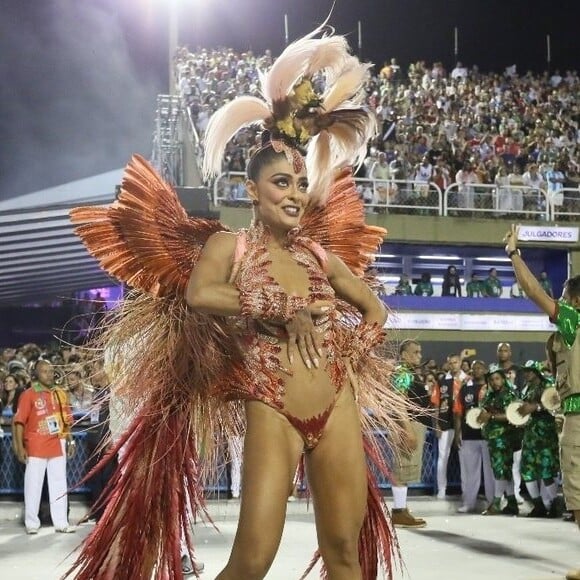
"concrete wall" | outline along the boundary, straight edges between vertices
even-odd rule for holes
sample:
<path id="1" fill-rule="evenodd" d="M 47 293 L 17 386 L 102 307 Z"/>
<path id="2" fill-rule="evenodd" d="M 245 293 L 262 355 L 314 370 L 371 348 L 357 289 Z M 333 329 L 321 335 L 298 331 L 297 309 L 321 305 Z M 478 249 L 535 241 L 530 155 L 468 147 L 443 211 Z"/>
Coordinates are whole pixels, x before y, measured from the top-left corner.
<path id="1" fill-rule="evenodd" d="M 367 223 L 387 228 L 388 232 L 387 239 L 396 242 L 421 243 L 430 242 L 434 244 L 503 246 L 502 240 L 510 225 L 509 220 L 424 216 L 384 215 L 368 214 Z M 545 332 L 515 332 L 508 336 L 503 332 L 492 332 L 462 331 L 459 335 L 456 331 L 423 329 L 392 331 L 391 338 L 395 342 L 408 338 L 415 338 L 422 342 L 425 356 L 438 359 L 447 354 L 463 348 L 473 347 L 478 349 L 478 355 L 488 362 L 495 359 L 495 349 L 498 343 L 505 341 L 511 342 L 515 361 L 522 361 L 529 358 L 544 359 L 544 345 L 549 333 Z M 224 207 L 220 209 L 221 220 L 233 229 L 247 227 L 250 222 L 252 213 L 249 209 Z M 580 274 L 580 247 L 571 248 L 554 244 L 554 248 L 564 248 L 570 250 L 571 269 L 572 275 Z"/>
<path id="2" fill-rule="evenodd" d="M 444 244 L 455 245 L 479 245 L 503 247 L 503 238 L 510 226 L 510 220 L 429 216 L 387 215 L 367 214 L 367 223 L 386 228 L 388 232 L 387 239 L 394 242 L 420 243 L 431 242 L 438 245 Z M 221 220 L 233 229 L 247 227 L 251 219 L 251 209 L 225 207 L 220 209 Z M 570 250 L 572 275 L 580 274 L 580 246 L 572 247 L 551 243 L 550 247 Z M 569 223 L 561 225 L 574 225 Z M 533 246 L 538 244 L 528 244 Z"/>

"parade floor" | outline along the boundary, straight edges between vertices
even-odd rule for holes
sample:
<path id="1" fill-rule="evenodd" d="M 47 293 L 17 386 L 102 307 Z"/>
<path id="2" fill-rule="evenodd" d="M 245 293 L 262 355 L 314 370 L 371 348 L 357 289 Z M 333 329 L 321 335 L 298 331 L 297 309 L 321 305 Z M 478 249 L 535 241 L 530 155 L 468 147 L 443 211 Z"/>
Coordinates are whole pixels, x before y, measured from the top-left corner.
<path id="1" fill-rule="evenodd" d="M 539 520 L 501 516 L 489 517 L 455 514 L 458 503 L 427 498 L 411 498 L 410 505 L 415 514 L 426 517 L 429 526 L 420 530 L 399 530 L 399 538 L 405 569 L 395 572 L 394 579 L 431 580 L 542 580 L 563 578 L 567 569 L 580 566 L 580 534 L 575 525 L 558 520 Z M 51 527 L 43 528 L 37 536 L 27 536 L 20 522 L 21 506 L 13 503 L 0 503 L 0 579 L 5 580 L 57 580 L 72 561 L 70 554 L 93 527 L 89 524 L 81 525 L 75 535 L 56 534 Z M 280 550 L 268 575 L 267 580 L 298 580 L 310 560 L 316 545 L 312 508 L 308 509 L 305 500 L 288 504 L 288 517 Z M 210 510 L 220 533 L 209 526 L 195 525 L 199 559 L 205 563 L 204 579 L 213 580 L 227 560 L 235 531 L 239 503 L 233 500 L 210 503 Z M 71 524 L 84 514 L 82 505 L 72 504 Z M 128 569 L 126 580 L 132 580 Z M 319 576 L 311 573 L 313 580 Z"/>

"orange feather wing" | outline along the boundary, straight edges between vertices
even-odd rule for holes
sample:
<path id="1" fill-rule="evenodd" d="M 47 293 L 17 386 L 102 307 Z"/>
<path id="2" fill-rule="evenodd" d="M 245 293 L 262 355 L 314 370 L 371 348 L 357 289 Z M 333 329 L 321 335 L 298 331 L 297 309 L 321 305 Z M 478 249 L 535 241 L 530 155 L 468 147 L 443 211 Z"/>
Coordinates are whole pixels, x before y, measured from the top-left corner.
<path id="1" fill-rule="evenodd" d="M 148 162 L 138 155 L 134 155 L 126 168 L 118 198 L 111 206 L 74 208 L 70 213 L 71 221 L 79 225 L 75 231 L 89 251 L 109 274 L 135 288 L 156 296 L 183 295 L 192 269 L 198 258 L 205 242 L 215 232 L 229 230 L 220 221 L 189 217 L 180 203 L 174 190 L 162 179 Z"/>
<path id="2" fill-rule="evenodd" d="M 302 233 L 317 242 L 324 248 L 341 258 L 353 273 L 358 276 L 362 276 L 374 259 L 374 254 L 388 232 L 383 228 L 365 224 L 364 205 L 356 189 L 356 185 L 350 169 L 346 168 L 340 171 L 333 184 L 326 204 L 322 206 L 311 205 L 307 208 L 302 223 Z"/>

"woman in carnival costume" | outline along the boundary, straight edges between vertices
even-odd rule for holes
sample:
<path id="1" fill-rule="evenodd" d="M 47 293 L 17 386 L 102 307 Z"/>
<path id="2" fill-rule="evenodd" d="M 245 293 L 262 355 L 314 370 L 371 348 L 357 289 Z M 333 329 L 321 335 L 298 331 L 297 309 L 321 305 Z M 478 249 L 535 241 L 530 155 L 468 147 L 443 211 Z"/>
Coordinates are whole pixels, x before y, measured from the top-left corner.
<path id="1" fill-rule="evenodd" d="M 181 578 L 179 539 L 185 536 L 192 557 L 193 549 L 187 533 L 189 515 L 207 520 L 203 483 L 215 475 L 224 438 L 245 435 L 240 518 L 230 559 L 218 579 L 262 579 L 266 574 L 278 549 L 295 472 L 302 453 L 314 506 L 319 548 L 303 577 L 322 559 L 322 575 L 332 580 L 375 579 L 381 566 L 391 578 L 396 541 L 375 477 L 388 477 L 383 444 L 373 431 L 389 431 L 389 443 L 396 452 L 408 453 L 414 442 L 407 423 L 410 403 L 390 386 L 391 365 L 374 350 L 384 342 L 385 308 L 362 277 L 386 231 L 364 224 L 364 211 L 348 167 L 360 160 L 375 129 L 375 119 L 361 104 L 368 67 L 349 54 L 345 38 L 326 33 L 323 26 L 287 47 L 268 73 L 261 76 L 262 99 L 240 96 L 214 113 L 206 131 L 204 173 L 209 177 L 219 173 L 226 144 L 242 127 L 258 123 L 263 125 L 262 146 L 248 162 L 246 187 L 253 204 L 254 218 L 249 229 L 234 234 L 217 221 L 188 218 L 173 192 L 142 158 L 135 156 L 127 168 L 118 200 L 110 207 L 73 209 L 78 234 L 107 271 L 137 290 L 126 300 L 100 339 L 115 370 L 115 394 L 138 414 L 111 452 L 124 445 L 123 458 L 105 498 L 106 510 L 69 573 L 80 579 L 124 579 Z M 320 93 L 314 90 L 313 76 L 325 86 Z"/>

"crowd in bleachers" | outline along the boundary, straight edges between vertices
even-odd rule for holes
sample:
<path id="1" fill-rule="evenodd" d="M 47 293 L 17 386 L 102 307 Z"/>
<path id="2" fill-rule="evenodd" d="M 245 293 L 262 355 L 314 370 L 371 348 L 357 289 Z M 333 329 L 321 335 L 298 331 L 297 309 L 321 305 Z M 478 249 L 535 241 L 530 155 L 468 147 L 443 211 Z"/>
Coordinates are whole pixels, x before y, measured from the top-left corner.
<path id="1" fill-rule="evenodd" d="M 360 191 L 366 202 L 379 206 L 384 203 L 428 207 L 436 205 L 435 186 L 443 191 L 453 183 L 458 184 L 449 200 L 451 211 L 494 209 L 500 213 L 520 213 L 522 217 L 542 216 L 548 199 L 563 220 L 580 212 L 580 116 L 579 77 L 576 71 L 517 74 L 515 65 L 500 73 L 481 73 L 476 66 L 467 69 L 459 62 L 449 74 L 439 62 L 429 65 L 423 61 L 411 64 L 405 74 L 392 58 L 366 84 L 366 103 L 377 113 L 380 129 L 378 136 L 369 144 L 368 156 L 356 176 L 384 182 L 380 187 L 361 184 Z M 227 101 L 244 94 L 259 95 L 258 69 L 268 68 L 273 61 L 270 51 L 258 57 L 249 51 L 241 54 L 229 49 L 189 51 L 182 47 L 175 56 L 175 80 L 202 137 L 211 113 Z M 243 171 L 256 143 L 256 129 L 250 128 L 236 136 L 228 145 L 223 171 Z M 234 186 L 229 194 L 234 198 L 241 193 Z"/>

